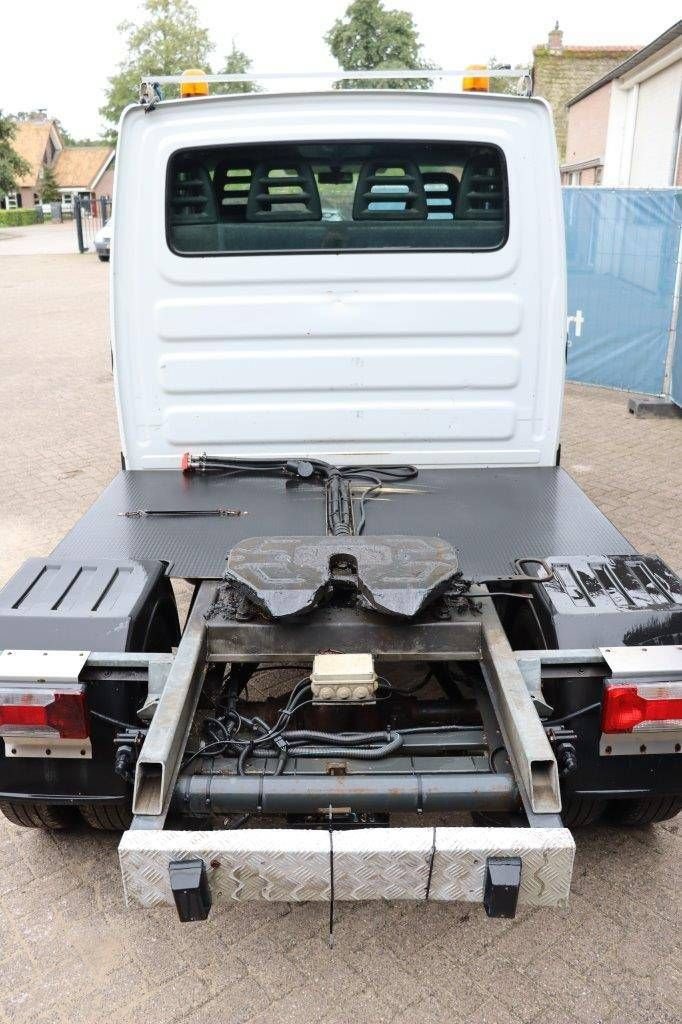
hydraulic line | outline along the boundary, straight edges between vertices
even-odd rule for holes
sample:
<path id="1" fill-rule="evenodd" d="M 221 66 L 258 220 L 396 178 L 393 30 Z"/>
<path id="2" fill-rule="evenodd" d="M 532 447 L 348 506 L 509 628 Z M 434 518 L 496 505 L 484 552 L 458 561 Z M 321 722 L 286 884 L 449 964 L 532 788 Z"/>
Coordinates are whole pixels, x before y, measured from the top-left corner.
<path id="1" fill-rule="evenodd" d="M 225 476 L 252 475 L 280 476 L 311 483 L 321 483 L 325 486 L 327 498 L 327 523 L 333 536 L 359 535 L 363 532 L 366 520 L 366 502 L 379 494 L 384 484 L 404 482 L 418 477 L 418 468 L 409 464 L 385 465 L 354 465 L 336 466 L 321 460 L 310 459 L 290 460 L 242 460 L 204 454 L 196 456 L 186 452 L 182 459 L 182 470 L 186 473 L 217 474 Z M 351 488 L 354 482 L 369 483 L 357 500 L 357 517 L 353 513 L 353 502 Z"/>

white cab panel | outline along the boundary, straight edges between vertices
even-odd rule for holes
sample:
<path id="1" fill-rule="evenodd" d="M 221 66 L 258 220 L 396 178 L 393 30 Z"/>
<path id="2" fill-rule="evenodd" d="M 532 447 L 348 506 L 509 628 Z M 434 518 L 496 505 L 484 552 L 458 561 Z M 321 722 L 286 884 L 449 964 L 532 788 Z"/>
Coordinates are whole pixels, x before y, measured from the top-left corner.
<path id="1" fill-rule="evenodd" d="M 185 449 L 249 457 L 313 455 L 335 461 L 408 461 L 423 465 L 554 465 L 560 424 L 565 342 L 565 274 L 561 201 L 551 118 L 543 102 L 506 97 L 350 90 L 317 94 L 233 96 L 163 103 L 149 114 L 130 107 L 122 118 L 115 196 L 117 222 L 112 265 L 112 304 L 116 384 L 123 448 L 128 468 L 176 468 Z M 172 253 L 165 239 L 165 185 L 168 162 L 174 151 L 195 146 L 330 139 L 375 139 L 478 142 L 500 146 L 506 158 L 509 196 L 509 238 L 500 250 L 487 252 L 335 252 L 184 257 Z"/>

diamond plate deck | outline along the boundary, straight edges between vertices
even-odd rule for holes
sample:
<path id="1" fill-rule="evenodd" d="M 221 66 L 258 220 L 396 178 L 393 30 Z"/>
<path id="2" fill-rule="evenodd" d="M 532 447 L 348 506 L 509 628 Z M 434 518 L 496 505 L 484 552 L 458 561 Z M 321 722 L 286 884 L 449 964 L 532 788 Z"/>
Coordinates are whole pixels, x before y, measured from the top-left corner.
<path id="1" fill-rule="evenodd" d="M 331 832 L 309 829 L 248 829 L 241 831 L 130 831 L 125 833 L 118 848 L 127 906 L 141 907 L 174 906 L 168 873 L 170 860 L 203 858 L 214 901 L 329 901 L 332 891 L 332 860 L 334 898 L 340 900 L 395 899 L 482 902 L 485 864 L 487 856 L 521 856 L 523 863 L 519 902 L 540 906 L 567 906 L 575 846 L 569 830 L 554 829 L 438 827 L 434 828 L 389 828 Z"/>
<path id="2" fill-rule="evenodd" d="M 282 479 L 265 478 L 183 476 L 179 471 L 122 471 L 55 549 L 55 557 L 155 560 L 167 562 L 171 577 L 217 579 L 223 575 L 228 551 L 245 537 L 298 535 L 324 536 L 326 528 L 324 491 L 304 483 L 287 487 Z M 460 469 L 420 470 L 418 478 L 405 487 L 393 486 L 368 504 L 366 538 L 388 535 L 437 536 L 454 546 L 465 578 L 483 579 L 509 573 L 514 559 L 532 555 L 542 557 L 596 554 L 628 554 L 635 550 L 560 467 L 518 469 Z M 127 518 L 120 513 L 142 509 L 207 509 L 222 507 L 240 508 L 247 514 L 236 517 L 153 517 Z"/>
<path id="3" fill-rule="evenodd" d="M 244 901 L 254 900 L 301 902 L 331 898 L 329 833 L 312 830 L 252 829 L 241 831 L 128 831 L 122 836 L 119 852 L 126 902 L 148 908 L 163 905 L 175 905 L 170 886 L 168 867 L 170 861 L 199 857 L 204 860 L 214 901 Z"/>
<path id="4" fill-rule="evenodd" d="M 478 902 L 482 900 L 486 858 L 493 856 L 520 856 L 523 862 L 519 903 L 537 906 L 566 907 L 568 902 L 575 849 L 573 837 L 567 829 L 547 829 L 487 828 L 482 827 L 462 828 L 436 828 L 436 847 L 429 895 L 432 900 Z"/>
<path id="5" fill-rule="evenodd" d="M 431 828 L 388 828 L 383 829 L 337 832 L 333 834 L 334 886 L 335 899 L 353 901 L 378 899 L 409 900 L 426 900 L 435 830 Z"/>

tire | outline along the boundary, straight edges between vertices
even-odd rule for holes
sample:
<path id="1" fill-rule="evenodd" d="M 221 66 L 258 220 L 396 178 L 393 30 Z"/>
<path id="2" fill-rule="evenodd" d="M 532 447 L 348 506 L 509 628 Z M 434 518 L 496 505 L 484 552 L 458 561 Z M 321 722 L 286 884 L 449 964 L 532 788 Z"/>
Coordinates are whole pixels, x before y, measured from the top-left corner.
<path id="1" fill-rule="evenodd" d="M 77 815 L 74 808 L 37 803 L 36 804 L 7 802 L 3 801 L 0 804 L 0 810 L 5 817 L 15 825 L 23 827 L 51 830 L 63 830 L 73 826 L 77 821 Z"/>
<path id="2" fill-rule="evenodd" d="M 512 818 L 511 814 L 503 812 L 485 812 L 472 811 L 471 814 L 473 824 L 478 827 L 509 827 L 512 823 Z"/>
<path id="3" fill-rule="evenodd" d="M 109 262 L 109 255 L 102 255 L 98 254 L 98 259 L 102 262 Z"/>
<path id="4" fill-rule="evenodd" d="M 561 816 L 565 827 L 571 829 L 591 826 L 597 824 L 603 816 L 606 806 L 605 801 L 581 797 L 563 797 L 562 802 L 562 809 Z"/>
<path id="5" fill-rule="evenodd" d="M 600 821 L 604 812 L 606 805 L 604 801 L 577 797 L 569 797 L 563 799 L 561 816 L 564 826 L 571 829 L 591 826 Z M 487 827 L 507 827 L 512 823 L 510 814 L 485 812 L 472 812 L 472 818 L 475 825 Z"/>
<path id="6" fill-rule="evenodd" d="M 119 831 L 124 831 L 129 828 L 132 818 L 132 813 L 128 808 L 116 805 L 97 804 L 84 805 L 79 808 L 81 815 L 88 826 L 96 830 Z"/>
<path id="7" fill-rule="evenodd" d="M 641 827 L 671 819 L 682 811 L 682 796 L 663 795 L 663 796 L 613 801 L 609 805 L 607 815 L 608 821 L 613 824 L 625 827 Z"/>

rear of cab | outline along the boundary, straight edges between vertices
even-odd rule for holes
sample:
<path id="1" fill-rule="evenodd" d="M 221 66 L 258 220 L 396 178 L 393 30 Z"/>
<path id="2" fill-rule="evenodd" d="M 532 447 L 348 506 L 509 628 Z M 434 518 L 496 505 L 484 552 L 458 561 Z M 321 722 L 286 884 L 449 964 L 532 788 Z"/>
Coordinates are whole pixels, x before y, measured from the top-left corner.
<path id="1" fill-rule="evenodd" d="M 555 464 L 560 421 L 565 339 L 565 284 L 562 211 L 550 111 L 542 100 L 474 94 L 456 95 L 371 90 L 304 94 L 236 95 L 166 102 L 148 113 L 136 105 L 123 114 L 115 186 L 117 225 L 112 296 L 116 388 L 124 455 L 128 469 L 175 468 L 186 449 L 243 456 L 314 456 L 332 461 L 403 461 L 425 466 L 543 466 Z"/>

